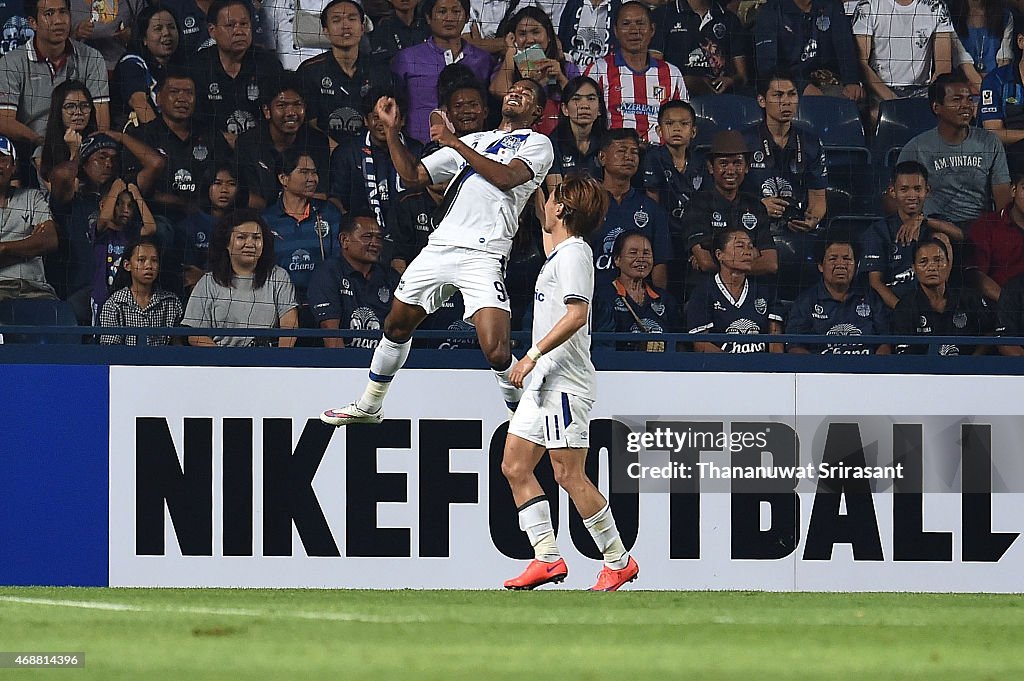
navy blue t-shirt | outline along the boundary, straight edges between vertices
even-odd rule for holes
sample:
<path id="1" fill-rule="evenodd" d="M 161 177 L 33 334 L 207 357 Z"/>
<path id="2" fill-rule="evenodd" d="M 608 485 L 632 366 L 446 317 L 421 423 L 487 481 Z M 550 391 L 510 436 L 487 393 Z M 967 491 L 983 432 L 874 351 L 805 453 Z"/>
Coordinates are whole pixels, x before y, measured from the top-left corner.
<path id="1" fill-rule="evenodd" d="M 306 294 L 316 265 L 327 260 L 340 251 L 338 236 L 341 215 L 337 208 L 329 202 L 315 199 L 311 202 L 308 214 L 303 220 L 297 221 L 285 212 L 280 198 L 262 213 L 275 237 L 274 245 L 276 264 L 287 271 L 295 288 L 299 303 L 306 303 Z"/>
<path id="2" fill-rule="evenodd" d="M 890 288 L 897 297 L 901 298 L 917 286 L 913 266 L 913 254 L 916 242 L 900 246 L 896 242 L 896 237 L 903 222 L 897 213 L 878 221 L 871 225 L 861 237 L 862 253 L 859 269 L 863 273 L 876 272 L 882 273 L 883 282 Z M 933 233 L 925 220 L 921 227 L 919 240 L 926 240 L 932 237 Z"/>
<path id="3" fill-rule="evenodd" d="M 811 133 L 793 126 L 785 147 L 779 147 L 765 125 L 763 123 L 743 131 L 748 147 L 753 150 L 749 170 L 741 189 L 762 198 L 773 197 L 786 199 L 790 204 L 789 211 L 798 210 L 798 217 L 802 218 L 808 204 L 808 190 L 827 190 L 828 181 L 824 150 L 819 138 Z"/>
<path id="4" fill-rule="evenodd" d="M 677 301 L 671 294 L 648 283 L 646 300 L 643 304 L 639 304 L 629 296 L 617 279 L 595 289 L 593 323 L 595 331 L 623 332 L 643 334 L 670 333 L 678 333 L 684 330 Z M 647 342 L 618 344 L 619 349 L 645 349 Z"/>
<path id="5" fill-rule="evenodd" d="M 186 266 L 193 266 L 203 269 L 207 268 L 210 241 L 218 219 L 207 213 L 199 211 L 187 216 L 180 224 L 179 231 L 185 236 L 185 247 L 183 263 Z"/>
<path id="6" fill-rule="evenodd" d="M 770 321 L 782 322 L 782 317 L 776 306 L 776 296 L 773 288 L 747 276 L 744 288 L 738 298 L 734 299 L 722 282 L 719 273 L 702 279 L 690 296 L 685 309 L 686 324 L 690 333 L 719 333 L 752 335 L 770 333 Z M 766 352 L 769 348 L 767 342 L 746 342 L 735 341 L 722 343 L 723 352 L 738 353 Z"/>
<path id="7" fill-rule="evenodd" d="M 394 269 L 378 265 L 372 266 L 368 278 L 353 268 L 342 254 L 319 263 L 313 272 L 307 292 L 310 307 L 317 322 L 335 319 L 339 320 L 339 328 L 355 330 L 380 330 L 391 306 L 392 295 L 400 276 Z M 352 347 L 375 348 L 379 342 L 377 338 L 346 339 L 346 345 Z"/>
<path id="8" fill-rule="evenodd" d="M 599 286 L 610 282 L 617 274 L 613 263 L 612 252 L 616 238 L 623 232 L 630 231 L 642 233 L 651 240 L 654 265 L 664 264 L 673 259 L 673 251 L 667 213 L 652 199 L 636 189 L 630 189 L 619 204 L 612 198 L 604 224 L 591 235 L 590 241 L 595 257 L 595 285 Z"/>
<path id="9" fill-rule="evenodd" d="M 889 332 L 888 312 L 878 295 L 872 290 L 851 289 L 845 301 L 834 300 L 822 281 L 814 286 L 804 291 L 794 302 L 789 311 L 785 330 L 787 334 L 811 334 L 827 336 L 856 336 L 883 335 Z M 809 346 L 810 352 L 818 354 L 872 354 L 877 346 L 820 343 Z"/>

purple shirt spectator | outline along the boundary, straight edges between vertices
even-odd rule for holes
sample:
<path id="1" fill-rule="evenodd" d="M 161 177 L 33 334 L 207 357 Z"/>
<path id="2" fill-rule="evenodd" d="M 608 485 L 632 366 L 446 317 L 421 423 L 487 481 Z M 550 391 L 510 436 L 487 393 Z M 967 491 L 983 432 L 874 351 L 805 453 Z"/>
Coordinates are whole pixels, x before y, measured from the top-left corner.
<path id="1" fill-rule="evenodd" d="M 401 50 L 392 61 L 392 70 L 406 93 L 409 103 L 409 109 L 407 129 L 411 136 L 423 142 L 429 142 L 429 112 L 438 107 L 437 94 L 437 83 L 441 70 L 453 61 L 450 51 L 441 49 L 432 38 L 423 43 Z M 487 83 L 491 72 L 491 55 L 463 41 L 461 54 L 457 61 L 469 68 L 480 82 Z"/>

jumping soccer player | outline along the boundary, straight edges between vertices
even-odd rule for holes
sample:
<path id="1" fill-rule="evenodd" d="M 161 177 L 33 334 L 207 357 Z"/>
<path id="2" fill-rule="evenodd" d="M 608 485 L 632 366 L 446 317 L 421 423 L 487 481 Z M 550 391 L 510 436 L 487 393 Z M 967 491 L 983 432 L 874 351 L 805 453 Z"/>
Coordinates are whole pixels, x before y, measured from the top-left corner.
<path id="1" fill-rule="evenodd" d="M 595 392 L 595 370 L 590 357 L 590 305 L 594 289 L 593 253 L 586 239 L 602 223 L 609 204 L 608 195 L 596 180 L 574 175 L 563 181 L 546 202 L 543 230 L 546 259 L 536 282 L 533 331 L 534 345 L 510 372 L 511 383 L 521 388 L 527 375 L 533 372 L 533 379 L 510 423 L 501 470 L 509 482 L 518 511 L 520 528 L 526 532 L 535 551 L 535 558 L 521 575 L 504 583 L 507 589 L 531 589 L 548 582 L 563 582 L 568 571 L 556 545 L 549 504 L 533 472 L 547 449 L 559 485 L 567 491 L 606 562 L 592 591 L 614 591 L 638 576 L 638 563 L 625 550 L 607 502 L 585 473 L 584 465 L 589 446 L 589 418 Z"/>
<path id="2" fill-rule="evenodd" d="M 475 325 L 481 348 L 495 374 L 509 411 L 514 413 L 523 391 L 510 382 L 513 359 L 510 348 L 510 306 L 503 275 L 520 214 L 530 196 L 543 181 L 554 159 L 550 139 L 530 129 L 545 109 L 545 90 L 529 79 L 517 81 L 503 98 L 501 125 L 495 130 L 457 137 L 442 123 L 432 127 L 431 134 L 444 148 L 418 161 L 401 142 L 397 104 L 390 98 L 380 98 L 374 110 L 387 129 L 387 144 L 396 169 L 407 187 L 416 188 L 439 183 L 448 184 L 440 210 L 442 216 L 427 245 L 405 271 L 395 292 L 393 305 L 385 321 L 383 337 L 372 358 L 367 387 L 359 400 L 339 409 L 329 409 L 321 414 L 321 421 L 334 426 L 382 422 L 382 404 L 394 376 L 407 360 L 413 331 L 457 290 L 462 292 L 466 319 Z"/>

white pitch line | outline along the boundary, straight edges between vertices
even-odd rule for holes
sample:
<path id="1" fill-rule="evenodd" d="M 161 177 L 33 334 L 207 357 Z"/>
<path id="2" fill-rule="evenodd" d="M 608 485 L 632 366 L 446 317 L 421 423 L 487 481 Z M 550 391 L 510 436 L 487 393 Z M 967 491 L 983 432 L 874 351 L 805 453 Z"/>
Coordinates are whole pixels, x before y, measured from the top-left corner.
<path id="1" fill-rule="evenodd" d="M 278 611 L 232 608 L 223 608 L 180 606 L 146 606 L 98 601 L 57 600 L 53 599 L 5 596 L 0 596 L 0 602 L 58 607 L 65 607 L 94 610 L 126 612 L 253 617 L 281 617 L 314 620 L 387 624 L 418 623 L 437 621 L 421 617 L 386 617 L 354 613 L 303 611 Z"/>

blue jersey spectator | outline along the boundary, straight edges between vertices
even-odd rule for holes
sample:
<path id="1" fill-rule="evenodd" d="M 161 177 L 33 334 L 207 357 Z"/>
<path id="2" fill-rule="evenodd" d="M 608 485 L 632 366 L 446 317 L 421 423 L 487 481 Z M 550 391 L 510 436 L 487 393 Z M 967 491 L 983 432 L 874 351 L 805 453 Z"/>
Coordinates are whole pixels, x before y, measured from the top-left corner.
<path id="1" fill-rule="evenodd" d="M 818 268 L 822 275 L 821 281 L 802 293 L 791 306 L 787 316 L 786 333 L 828 336 L 862 336 L 881 335 L 888 332 L 888 310 L 874 291 L 854 284 L 857 268 L 857 257 L 854 243 L 844 238 L 833 238 L 822 248 Z M 886 345 L 816 343 L 810 345 L 789 343 L 787 350 L 792 353 L 836 354 L 889 354 L 890 348 Z"/>

